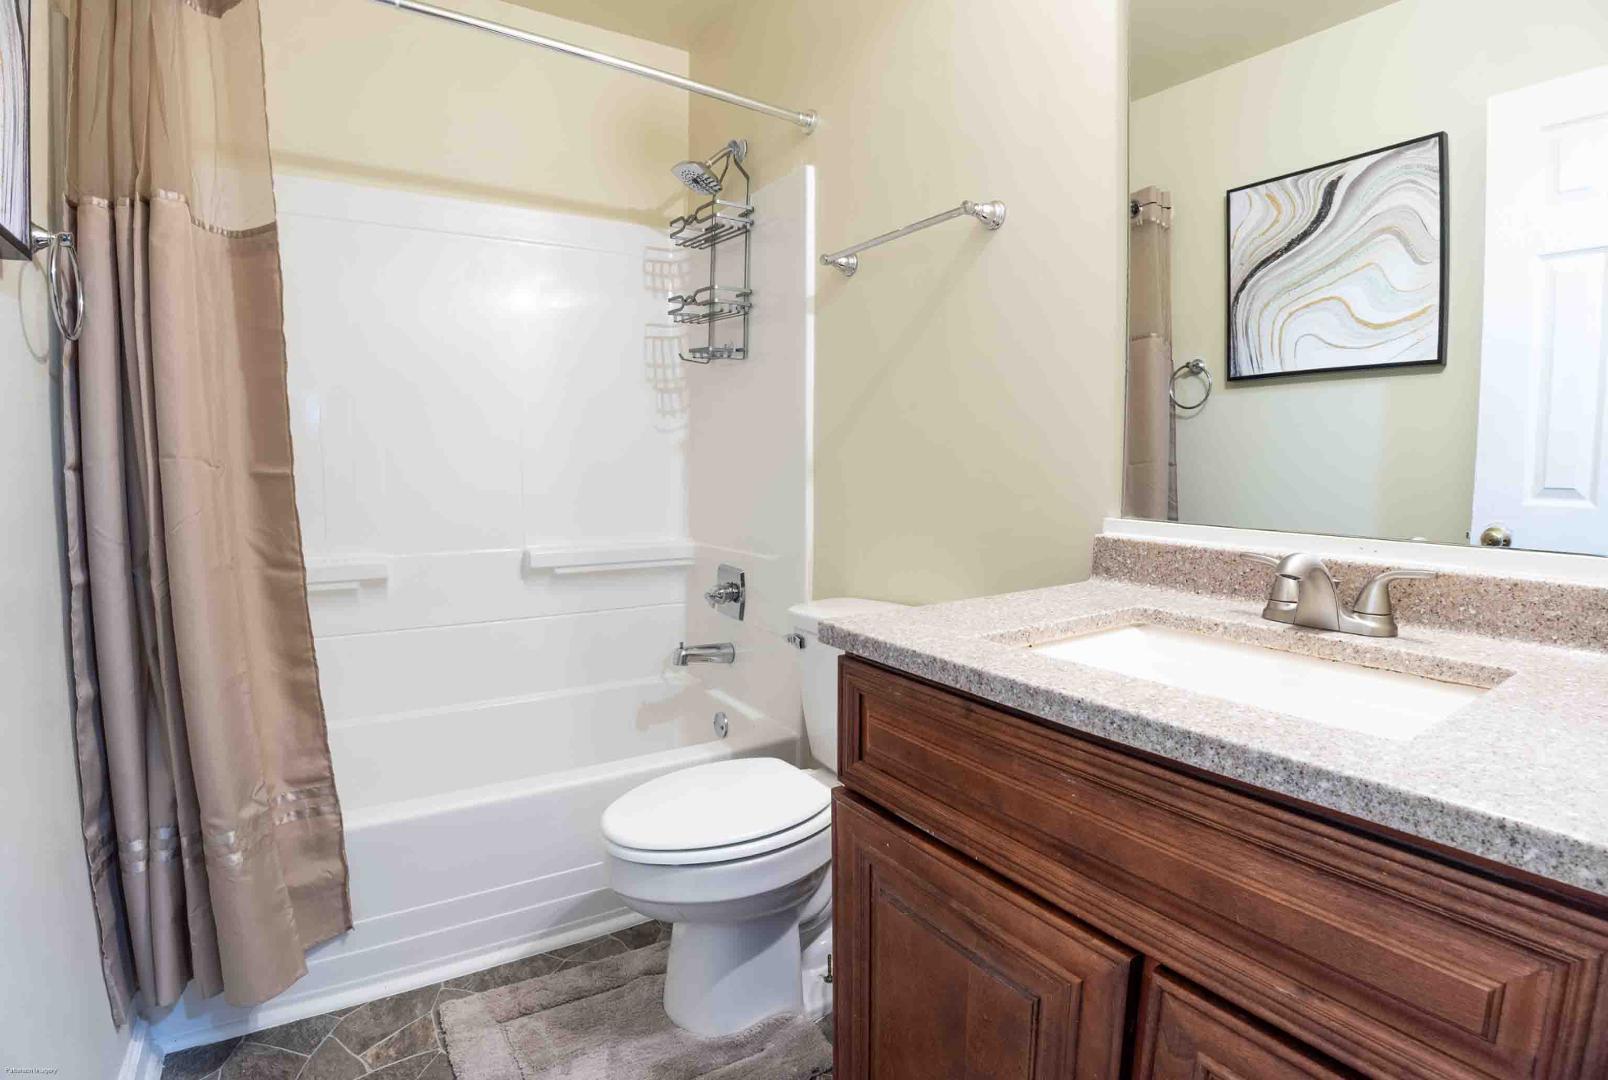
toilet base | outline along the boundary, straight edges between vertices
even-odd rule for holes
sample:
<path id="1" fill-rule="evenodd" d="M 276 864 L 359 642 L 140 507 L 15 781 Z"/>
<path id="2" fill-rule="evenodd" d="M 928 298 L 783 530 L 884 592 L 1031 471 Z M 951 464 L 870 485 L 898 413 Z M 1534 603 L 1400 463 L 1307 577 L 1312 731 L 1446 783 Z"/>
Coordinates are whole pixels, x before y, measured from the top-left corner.
<path id="1" fill-rule="evenodd" d="M 732 1034 L 780 1012 L 799 1012 L 803 1007 L 801 956 L 797 909 L 791 908 L 771 915 L 734 922 L 685 922 L 673 924 L 664 995 L 665 1012 L 676 1025 L 703 1037 Z"/>
<path id="2" fill-rule="evenodd" d="M 665 981 L 665 1012 L 676 1025 L 701 1036 L 729 1035 L 777 1013 L 801 1011 L 804 1001 L 801 970 L 803 949 L 809 942 L 801 938 L 801 919 L 813 940 L 830 916 L 830 889 L 823 890 L 831 862 L 831 829 L 825 826 L 806 838 L 766 854 L 716 862 L 668 863 L 649 861 L 650 853 L 636 859 L 616 847 L 607 848 L 610 883 L 623 902 L 643 915 L 671 923 L 672 931 Z"/>
<path id="3" fill-rule="evenodd" d="M 818 929 L 812 941 L 804 946 L 802 957 L 802 977 L 803 1015 L 809 1020 L 820 1020 L 833 1010 L 833 989 L 831 960 L 832 942 L 832 929 L 829 921 L 823 928 Z"/>

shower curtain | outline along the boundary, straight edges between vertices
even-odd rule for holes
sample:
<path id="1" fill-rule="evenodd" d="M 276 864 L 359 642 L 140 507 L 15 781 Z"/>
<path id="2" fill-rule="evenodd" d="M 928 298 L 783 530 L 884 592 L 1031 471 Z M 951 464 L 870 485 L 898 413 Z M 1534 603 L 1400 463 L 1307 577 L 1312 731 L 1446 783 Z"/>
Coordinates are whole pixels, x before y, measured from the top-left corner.
<path id="1" fill-rule="evenodd" d="M 1170 194 L 1152 186 L 1134 192 L 1130 198 L 1129 324 L 1123 512 L 1130 516 L 1160 520 L 1178 520 L 1176 471 L 1176 418 L 1167 393 L 1172 370 L 1170 263 Z"/>
<path id="2" fill-rule="evenodd" d="M 172 1004 L 192 980 L 201 994 L 247 1006 L 270 998 L 305 973 L 305 951 L 351 926 L 341 814 L 334 786 L 312 641 L 293 485 L 278 256 L 268 145 L 259 18 L 256 0 L 56 0 L 69 20 L 66 161 L 68 215 L 79 246 L 87 310 L 82 337 L 64 356 L 64 447 L 75 721 L 86 845 L 106 979 L 116 1022 L 128 1020 L 136 990 L 148 1007 Z"/>

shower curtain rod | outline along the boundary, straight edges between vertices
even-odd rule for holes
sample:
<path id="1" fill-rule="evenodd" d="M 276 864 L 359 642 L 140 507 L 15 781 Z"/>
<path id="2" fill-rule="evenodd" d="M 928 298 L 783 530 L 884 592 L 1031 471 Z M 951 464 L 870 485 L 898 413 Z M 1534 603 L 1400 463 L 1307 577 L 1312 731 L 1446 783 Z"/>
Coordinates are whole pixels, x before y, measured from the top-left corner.
<path id="1" fill-rule="evenodd" d="M 586 60 L 787 121 L 803 128 L 806 133 L 813 132 L 819 118 L 813 110 L 801 112 L 782 108 L 692 80 L 679 75 L 541 35 L 414 0 L 375 0 L 381 4 L 447 21 L 544 48 L 565 55 Z"/>

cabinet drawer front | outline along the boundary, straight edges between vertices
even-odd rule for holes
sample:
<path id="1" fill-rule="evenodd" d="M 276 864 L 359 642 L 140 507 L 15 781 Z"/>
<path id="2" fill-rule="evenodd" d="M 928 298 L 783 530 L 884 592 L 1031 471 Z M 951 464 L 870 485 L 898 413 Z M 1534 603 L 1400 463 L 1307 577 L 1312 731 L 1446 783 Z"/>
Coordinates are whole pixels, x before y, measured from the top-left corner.
<path id="1" fill-rule="evenodd" d="M 1146 971 L 1135 1080 L 1346 1080 L 1346 1075 L 1327 1066 L 1285 1039 L 1234 1012 L 1168 974 L 1152 968 Z"/>
<path id="2" fill-rule="evenodd" d="M 1600 922 L 1529 894 L 1306 817 L 847 657 L 840 677 L 841 775 L 846 783 L 1100 928 L 1346 1063 L 1395 1076 L 1597 1076 L 1604 1067 L 1608 1003 L 1601 987 L 1608 936 Z"/>
<path id="3" fill-rule="evenodd" d="M 834 933 L 839 964 L 836 988 L 836 1074 L 839 1080 L 923 1080 L 950 1076 L 1015 1080 L 1116 1080 L 1122 1069 L 1123 1027 L 1134 954 L 885 817 L 840 789 L 834 801 Z"/>

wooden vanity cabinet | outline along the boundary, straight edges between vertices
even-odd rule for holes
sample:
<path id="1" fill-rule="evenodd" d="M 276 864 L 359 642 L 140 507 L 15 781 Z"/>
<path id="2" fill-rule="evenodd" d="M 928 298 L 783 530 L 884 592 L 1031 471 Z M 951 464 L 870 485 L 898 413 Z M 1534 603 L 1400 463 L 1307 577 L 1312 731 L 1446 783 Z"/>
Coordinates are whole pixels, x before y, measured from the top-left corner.
<path id="1" fill-rule="evenodd" d="M 1515 880 L 1460 865 L 847 656 L 840 670 L 840 789 L 835 800 L 837 1079 L 928 1077 L 1379 1077 L 1608 1079 L 1608 920 L 1602 907 L 1564 902 Z"/>
<path id="2" fill-rule="evenodd" d="M 1135 1080 L 1230 1080 L 1278 1077 L 1305 1080 L 1342 1080 L 1353 1075 L 1330 1067 L 1287 1039 L 1159 969 L 1149 967 L 1141 997 L 1141 1019 L 1135 1045 Z"/>
<path id="3" fill-rule="evenodd" d="M 1128 995 L 1135 955 L 975 865 L 901 827 L 851 796 L 837 799 L 833 819 L 836 905 L 834 917 L 837 1076 L 896 1080 L 929 1080 L 935 1076 L 1100 1080 L 1120 1076 Z"/>

